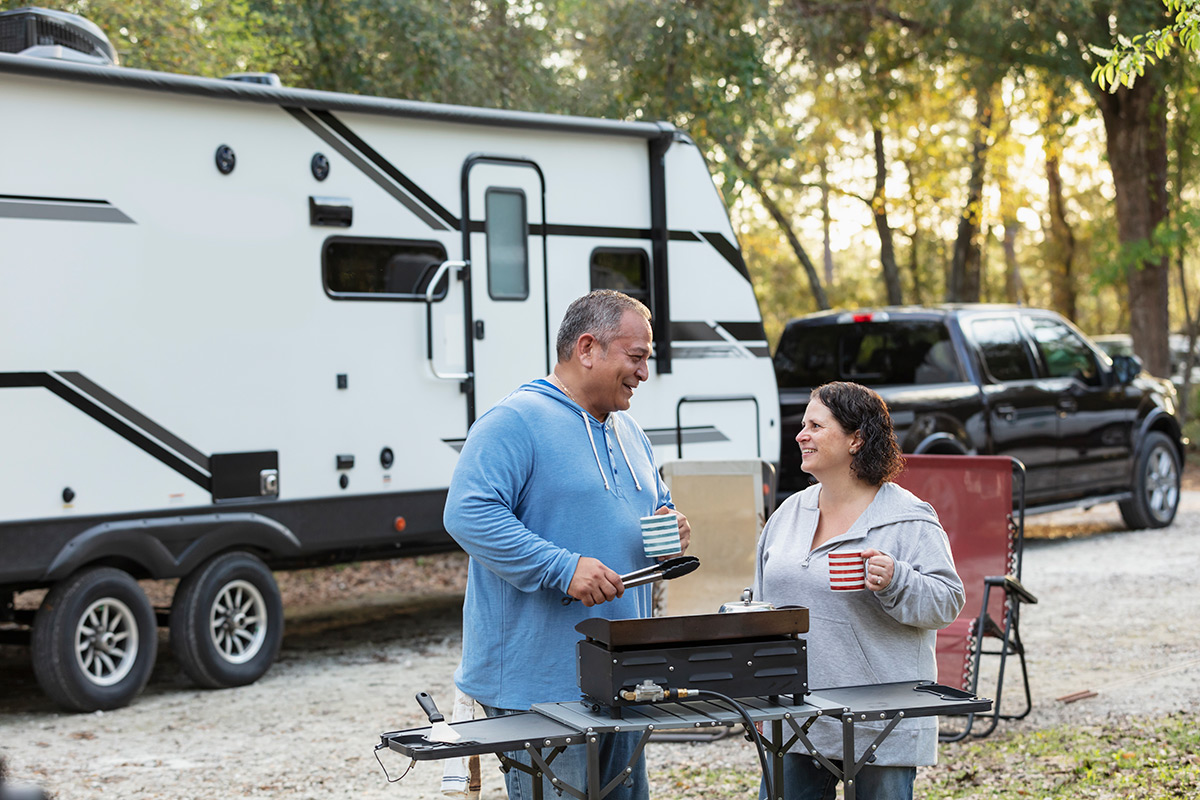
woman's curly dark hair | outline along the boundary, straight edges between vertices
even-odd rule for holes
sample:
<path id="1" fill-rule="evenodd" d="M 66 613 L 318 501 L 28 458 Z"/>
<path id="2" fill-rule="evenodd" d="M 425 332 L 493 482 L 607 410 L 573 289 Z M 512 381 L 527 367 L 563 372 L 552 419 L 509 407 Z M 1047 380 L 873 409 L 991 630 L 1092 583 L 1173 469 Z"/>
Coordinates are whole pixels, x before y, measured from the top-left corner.
<path id="1" fill-rule="evenodd" d="M 859 432 L 862 443 L 851 462 L 851 470 L 859 479 L 876 486 L 893 479 L 904 469 L 902 454 L 894 433 L 892 421 L 885 402 L 875 391 L 856 383 L 839 381 L 823 384 L 812 391 L 811 396 L 824 404 L 847 433 Z"/>

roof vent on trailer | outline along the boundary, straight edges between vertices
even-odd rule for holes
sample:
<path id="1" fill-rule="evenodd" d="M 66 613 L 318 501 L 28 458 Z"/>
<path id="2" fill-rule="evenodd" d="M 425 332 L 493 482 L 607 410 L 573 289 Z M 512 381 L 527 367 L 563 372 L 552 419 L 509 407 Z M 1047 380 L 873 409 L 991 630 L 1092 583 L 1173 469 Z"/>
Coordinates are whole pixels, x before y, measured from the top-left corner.
<path id="1" fill-rule="evenodd" d="M 0 13 L 0 51 L 21 55 L 105 65 L 117 65 L 117 57 L 115 49 L 98 26 L 78 15 L 54 10 L 26 7 Z"/>

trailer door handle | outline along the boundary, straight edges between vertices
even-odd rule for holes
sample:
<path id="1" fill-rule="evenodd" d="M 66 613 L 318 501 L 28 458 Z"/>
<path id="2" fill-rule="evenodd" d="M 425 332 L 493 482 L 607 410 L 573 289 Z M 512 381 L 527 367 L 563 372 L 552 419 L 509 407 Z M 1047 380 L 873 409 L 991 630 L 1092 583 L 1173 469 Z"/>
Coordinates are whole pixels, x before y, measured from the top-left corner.
<path id="1" fill-rule="evenodd" d="M 444 261 L 437 269 L 427 285 L 424 297 L 426 308 L 426 349 L 428 366 L 432 375 L 436 378 L 446 380 L 469 381 L 473 376 L 471 372 L 459 373 L 438 373 L 434 362 L 432 310 L 436 288 L 447 271 L 451 269 L 457 270 L 460 275 L 469 266 L 467 261 Z"/>

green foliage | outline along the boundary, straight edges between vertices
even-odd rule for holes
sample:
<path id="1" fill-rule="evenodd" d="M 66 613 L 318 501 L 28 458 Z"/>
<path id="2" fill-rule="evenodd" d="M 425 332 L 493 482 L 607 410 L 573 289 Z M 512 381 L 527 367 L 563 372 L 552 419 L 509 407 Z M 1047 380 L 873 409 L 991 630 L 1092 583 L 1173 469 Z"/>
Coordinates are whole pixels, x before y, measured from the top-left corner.
<path id="1" fill-rule="evenodd" d="M 1094 52 L 1105 60 L 1097 62 L 1090 79 L 1103 90 L 1114 92 L 1121 86 L 1132 87 L 1136 78 L 1145 74 L 1146 68 L 1167 57 L 1176 46 L 1193 53 L 1200 49 L 1200 0 L 1162 0 L 1163 7 L 1173 16 L 1171 24 L 1130 37 L 1118 36 L 1117 44 L 1113 48 L 1093 47 Z"/>

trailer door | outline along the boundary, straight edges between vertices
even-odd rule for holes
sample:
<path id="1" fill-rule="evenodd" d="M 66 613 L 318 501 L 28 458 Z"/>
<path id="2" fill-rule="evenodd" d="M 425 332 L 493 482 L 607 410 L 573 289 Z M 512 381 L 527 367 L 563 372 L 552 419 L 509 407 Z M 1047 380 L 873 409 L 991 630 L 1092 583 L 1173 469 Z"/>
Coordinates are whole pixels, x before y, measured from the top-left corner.
<path id="1" fill-rule="evenodd" d="M 523 382 L 548 374 L 550 367 L 546 272 L 543 175 L 535 163 L 526 159 L 476 155 L 464 165 L 464 210 L 468 214 L 463 245 L 470 266 L 470 288 L 467 329 L 469 370 L 475 376 L 468 390 L 469 424 Z"/>

